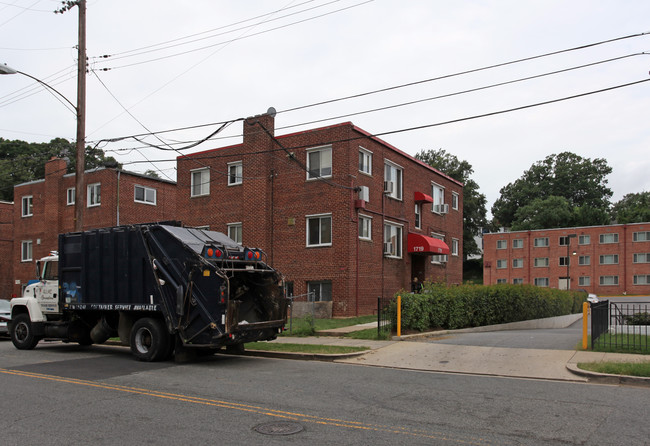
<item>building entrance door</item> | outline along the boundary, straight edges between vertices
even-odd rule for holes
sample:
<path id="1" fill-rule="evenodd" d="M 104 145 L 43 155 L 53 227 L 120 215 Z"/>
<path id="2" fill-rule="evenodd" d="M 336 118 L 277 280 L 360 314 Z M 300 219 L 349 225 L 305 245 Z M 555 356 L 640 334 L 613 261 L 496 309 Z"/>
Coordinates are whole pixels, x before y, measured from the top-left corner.
<path id="1" fill-rule="evenodd" d="M 562 290 L 566 290 L 570 289 L 570 278 L 564 277 L 560 278 L 559 277 L 558 289 Z"/>

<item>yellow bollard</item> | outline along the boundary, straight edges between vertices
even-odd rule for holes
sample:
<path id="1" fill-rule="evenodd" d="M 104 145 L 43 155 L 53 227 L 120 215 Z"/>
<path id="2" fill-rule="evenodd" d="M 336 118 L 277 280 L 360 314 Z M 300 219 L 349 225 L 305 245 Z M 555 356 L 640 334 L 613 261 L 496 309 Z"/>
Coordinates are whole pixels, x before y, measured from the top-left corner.
<path id="1" fill-rule="evenodd" d="M 583 334 L 582 347 L 585 351 L 588 347 L 588 323 L 589 307 L 589 303 L 584 301 L 583 306 Z"/>
<path id="2" fill-rule="evenodd" d="M 401 335 L 401 297 L 402 296 L 398 295 L 397 300 L 397 336 L 400 337 Z"/>

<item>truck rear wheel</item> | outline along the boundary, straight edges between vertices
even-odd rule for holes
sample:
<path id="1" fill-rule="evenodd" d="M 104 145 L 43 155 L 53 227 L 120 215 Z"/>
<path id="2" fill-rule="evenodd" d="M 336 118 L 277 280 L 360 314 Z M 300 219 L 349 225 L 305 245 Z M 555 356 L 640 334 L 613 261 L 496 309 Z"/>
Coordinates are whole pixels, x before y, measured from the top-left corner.
<path id="1" fill-rule="evenodd" d="M 130 348 L 135 357 L 139 360 L 149 362 L 162 360 L 169 354 L 170 348 L 171 337 L 162 321 L 152 318 L 143 318 L 136 321 L 132 327 L 130 339 Z"/>
<path id="2" fill-rule="evenodd" d="M 17 349 L 24 350 L 31 350 L 37 345 L 40 339 L 34 336 L 31 320 L 28 314 L 23 313 L 15 316 L 11 322 L 11 338 L 12 342 Z"/>

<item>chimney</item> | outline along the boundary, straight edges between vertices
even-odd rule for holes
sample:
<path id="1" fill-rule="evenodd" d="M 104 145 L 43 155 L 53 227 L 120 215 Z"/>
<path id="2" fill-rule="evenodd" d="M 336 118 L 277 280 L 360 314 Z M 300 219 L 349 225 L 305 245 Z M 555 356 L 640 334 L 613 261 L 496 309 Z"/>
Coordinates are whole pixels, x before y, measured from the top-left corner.
<path id="1" fill-rule="evenodd" d="M 248 118 L 244 121 L 243 128 L 243 143 L 246 145 L 256 145 L 263 141 L 267 141 L 274 136 L 274 119 L 277 111 L 272 107 L 270 107 L 267 112 L 267 113 Z"/>
<path id="2" fill-rule="evenodd" d="M 57 157 L 52 157 L 45 165 L 45 176 L 46 178 L 52 175 L 61 177 L 67 173 L 67 164 L 65 160 Z"/>

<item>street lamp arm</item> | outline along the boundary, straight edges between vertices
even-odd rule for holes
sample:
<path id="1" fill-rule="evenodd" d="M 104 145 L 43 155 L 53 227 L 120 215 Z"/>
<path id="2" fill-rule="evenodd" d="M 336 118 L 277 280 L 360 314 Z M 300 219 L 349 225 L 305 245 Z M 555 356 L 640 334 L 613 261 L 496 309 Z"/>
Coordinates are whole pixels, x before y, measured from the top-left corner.
<path id="1" fill-rule="evenodd" d="M 61 93 L 53 87 L 41 80 L 31 75 L 24 72 L 18 70 L 14 70 L 16 74 L 17 73 L 23 75 L 32 79 L 39 83 L 53 92 L 63 99 L 77 112 L 77 107 Z M 11 73 L 6 73 L 9 74 Z"/>

